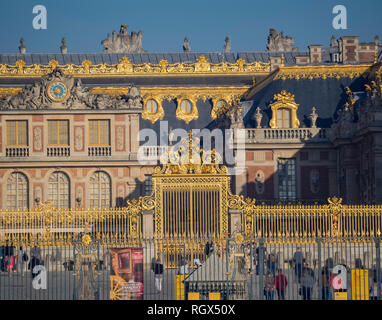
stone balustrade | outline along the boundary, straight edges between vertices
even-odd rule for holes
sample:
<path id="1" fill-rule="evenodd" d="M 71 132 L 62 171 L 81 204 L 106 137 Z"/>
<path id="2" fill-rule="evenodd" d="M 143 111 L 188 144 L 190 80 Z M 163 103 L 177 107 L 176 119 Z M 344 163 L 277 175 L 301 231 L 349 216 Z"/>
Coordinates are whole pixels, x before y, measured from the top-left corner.
<path id="1" fill-rule="evenodd" d="M 246 143 L 294 143 L 317 142 L 328 142 L 329 140 L 326 135 L 326 128 L 298 128 L 282 129 L 262 128 L 260 129 L 246 129 Z"/>
<path id="2" fill-rule="evenodd" d="M 70 155 L 70 147 L 68 146 L 57 146 L 53 147 L 47 147 L 47 156 L 50 157 L 69 157 Z"/>
<path id="3" fill-rule="evenodd" d="M 6 157 L 29 157 L 29 147 L 6 147 Z"/>

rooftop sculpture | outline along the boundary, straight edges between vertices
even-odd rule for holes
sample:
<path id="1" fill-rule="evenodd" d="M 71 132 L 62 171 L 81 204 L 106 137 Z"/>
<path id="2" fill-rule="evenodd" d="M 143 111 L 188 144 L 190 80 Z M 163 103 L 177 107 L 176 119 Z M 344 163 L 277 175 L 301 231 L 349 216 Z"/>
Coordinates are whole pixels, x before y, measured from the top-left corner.
<path id="1" fill-rule="evenodd" d="M 109 33 L 106 38 L 101 43 L 104 47 L 104 53 L 141 53 L 146 52 L 142 46 L 142 38 L 143 32 L 140 30 L 137 34 L 134 30 L 129 36 L 127 30 L 128 25 L 122 24 L 120 29 L 120 33 L 118 35 L 114 29 L 111 37 Z"/>

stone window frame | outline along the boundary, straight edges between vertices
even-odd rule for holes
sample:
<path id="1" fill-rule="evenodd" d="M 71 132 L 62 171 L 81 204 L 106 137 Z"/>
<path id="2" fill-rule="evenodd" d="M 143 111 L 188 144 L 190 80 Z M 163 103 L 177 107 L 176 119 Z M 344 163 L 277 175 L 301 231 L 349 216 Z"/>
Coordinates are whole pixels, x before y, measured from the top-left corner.
<path id="1" fill-rule="evenodd" d="M 70 178 L 65 172 L 57 170 L 51 173 L 48 179 L 48 188 L 47 192 L 48 196 L 48 200 L 52 202 L 52 203 L 55 208 L 68 209 L 71 207 L 71 203 L 70 199 L 71 195 L 70 190 Z M 57 181 L 53 181 L 52 178 L 56 175 L 57 177 Z M 65 190 L 66 192 L 66 197 L 62 198 L 62 196 L 65 196 L 63 193 Z M 60 177 L 64 177 L 65 181 L 61 181 Z M 56 188 L 52 188 L 53 185 Z M 54 190 L 57 193 L 53 193 Z M 55 197 L 56 195 L 56 199 L 54 199 Z"/>
<path id="2" fill-rule="evenodd" d="M 112 205 L 112 179 L 110 175 L 106 172 L 102 170 L 96 170 L 89 178 L 89 207 L 92 208 L 110 208 Z M 108 178 L 108 188 L 102 188 L 101 174 Z M 96 188 L 93 188 L 92 183 L 93 185 L 92 179 L 95 175 L 99 175 L 98 176 L 96 183 Z M 93 198 L 93 197 L 96 193 L 91 192 L 94 190 L 98 191 L 97 194 L 98 198 Z M 103 200 L 107 200 L 104 202 L 109 204 L 105 206 L 102 206 L 102 202 Z M 95 205 L 91 203 L 95 201 L 99 202 L 98 203 L 98 206 L 93 206 Z M 106 191 L 104 190 L 109 189 Z M 107 199 L 108 196 L 108 201 Z"/>
<path id="3" fill-rule="evenodd" d="M 11 173 L 7 180 L 7 186 L 6 184 L 7 192 L 6 202 L 7 204 L 7 209 L 28 209 L 29 207 L 29 182 L 28 178 L 24 173 L 15 171 Z M 25 206 L 19 207 L 19 202 L 20 191 L 22 192 L 21 197 L 24 198 L 20 201 L 25 202 Z M 19 177 L 23 178 L 25 183 L 26 184 L 22 185 L 22 190 L 20 190 L 19 185 Z M 11 200 L 10 199 L 10 195 L 15 196 L 15 202 L 14 204 L 10 204 Z M 13 188 L 14 192 L 15 190 L 15 194 L 10 194 L 10 190 L 11 192 Z M 9 181 L 14 177 L 15 177 L 16 181 Z"/>

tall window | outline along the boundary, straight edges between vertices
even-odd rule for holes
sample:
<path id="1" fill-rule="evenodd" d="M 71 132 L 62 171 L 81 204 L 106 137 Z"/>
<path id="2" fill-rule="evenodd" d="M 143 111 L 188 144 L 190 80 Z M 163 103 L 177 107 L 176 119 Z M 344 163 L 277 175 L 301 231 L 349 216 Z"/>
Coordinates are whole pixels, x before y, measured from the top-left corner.
<path id="1" fill-rule="evenodd" d="M 28 134 L 27 121 L 25 120 L 8 120 L 10 121 L 6 121 L 6 131 L 7 145 L 10 146 L 27 146 L 28 144 Z"/>
<path id="2" fill-rule="evenodd" d="M 147 196 L 151 195 L 152 191 L 152 175 L 146 175 L 146 178 L 144 182 L 144 192 L 146 196 Z"/>
<path id="3" fill-rule="evenodd" d="M 97 171 L 91 176 L 90 181 L 90 207 L 95 208 L 109 208 L 111 205 L 111 180 L 108 174 L 101 171 Z"/>
<path id="4" fill-rule="evenodd" d="M 28 181 L 25 175 L 21 173 L 16 172 L 11 174 L 7 181 L 7 209 L 28 209 Z"/>
<path id="5" fill-rule="evenodd" d="M 192 104 L 190 100 L 183 100 L 181 103 L 181 108 L 184 113 L 191 113 L 192 109 Z"/>
<path id="6" fill-rule="evenodd" d="M 89 120 L 89 145 L 98 146 L 109 146 L 110 144 L 110 121 L 108 120 Z"/>
<path id="7" fill-rule="evenodd" d="M 278 167 L 279 189 L 279 200 L 296 200 L 297 193 L 296 182 L 296 160 L 293 158 L 289 159 L 278 159 Z"/>
<path id="8" fill-rule="evenodd" d="M 291 110 L 286 108 L 282 108 L 277 110 L 277 114 L 278 128 L 291 128 Z"/>
<path id="9" fill-rule="evenodd" d="M 49 178 L 48 183 L 48 200 L 52 202 L 53 206 L 57 208 L 70 208 L 70 183 L 69 179 L 65 173 L 59 172 L 53 172 Z"/>
<path id="10" fill-rule="evenodd" d="M 67 120 L 48 120 L 48 145 L 55 146 L 68 146 L 69 144 L 69 121 Z"/>

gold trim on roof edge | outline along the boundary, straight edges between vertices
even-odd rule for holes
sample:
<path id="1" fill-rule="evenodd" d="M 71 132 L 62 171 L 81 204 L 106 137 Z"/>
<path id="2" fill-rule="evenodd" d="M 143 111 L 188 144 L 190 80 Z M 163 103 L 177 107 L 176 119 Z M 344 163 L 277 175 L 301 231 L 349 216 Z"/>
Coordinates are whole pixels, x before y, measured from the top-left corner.
<path id="1" fill-rule="evenodd" d="M 86 77 L 125 76 L 129 75 L 140 76 L 172 76 L 193 75 L 236 74 L 241 75 L 257 73 L 269 73 L 271 68 L 270 63 L 260 62 L 256 61 L 251 63 L 246 63 L 244 59 L 239 59 L 234 63 L 223 62 L 215 64 L 208 62 L 205 56 L 200 55 L 196 63 L 177 63 L 171 64 L 166 60 L 162 60 L 157 64 L 148 63 L 138 64 L 132 64 L 127 57 L 122 57 L 118 64 L 92 64 L 90 60 L 85 60 L 79 65 L 71 64 L 61 65 L 55 60 L 49 61 L 48 65 L 34 64 L 30 65 L 26 65 L 25 61 L 21 60 L 16 61 L 15 65 L 4 64 L 0 64 L 0 77 L 39 77 L 50 73 L 56 68 L 60 68 L 67 75 L 82 77 Z"/>
<path id="2" fill-rule="evenodd" d="M 281 80 L 294 79 L 298 80 L 301 79 L 307 79 L 311 80 L 320 78 L 323 79 L 334 78 L 338 79 L 345 78 L 350 78 L 350 79 L 358 77 L 365 73 L 372 65 L 368 64 L 364 64 L 360 65 L 337 65 L 301 66 L 295 66 L 281 67 L 274 80 L 283 79 Z"/>

